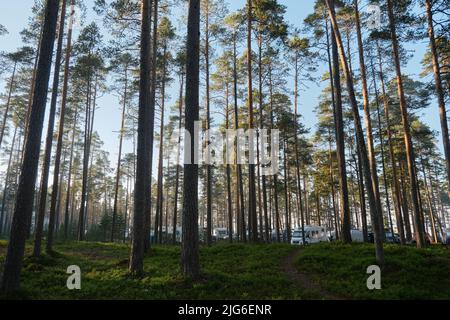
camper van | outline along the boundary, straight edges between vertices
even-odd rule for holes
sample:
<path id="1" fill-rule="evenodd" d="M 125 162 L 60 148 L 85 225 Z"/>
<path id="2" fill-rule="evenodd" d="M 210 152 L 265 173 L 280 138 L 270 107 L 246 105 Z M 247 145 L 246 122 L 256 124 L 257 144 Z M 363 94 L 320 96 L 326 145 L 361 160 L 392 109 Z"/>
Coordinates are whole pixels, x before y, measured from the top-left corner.
<path id="1" fill-rule="evenodd" d="M 305 240 L 306 244 L 311 244 L 323 242 L 328 242 L 329 240 L 327 233 L 326 227 L 320 226 L 305 226 L 304 228 L 305 236 Z M 291 241 L 291 245 L 303 245 L 303 238 L 302 229 L 298 228 L 293 231 Z"/>
<path id="2" fill-rule="evenodd" d="M 351 229 L 351 236 L 352 242 L 355 242 L 360 243 L 364 242 L 364 236 L 362 231 L 358 229 Z M 337 239 L 336 236 L 336 232 L 334 231 L 333 230 L 330 234 L 330 241 L 334 241 Z"/>
<path id="3" fill-rule="evenodd" d="M 226 228 L 215 228 L 213 231 L 213 237 L 214 237 L 216 241 L 226 240 L 229 239 L 228 229 Z"/>

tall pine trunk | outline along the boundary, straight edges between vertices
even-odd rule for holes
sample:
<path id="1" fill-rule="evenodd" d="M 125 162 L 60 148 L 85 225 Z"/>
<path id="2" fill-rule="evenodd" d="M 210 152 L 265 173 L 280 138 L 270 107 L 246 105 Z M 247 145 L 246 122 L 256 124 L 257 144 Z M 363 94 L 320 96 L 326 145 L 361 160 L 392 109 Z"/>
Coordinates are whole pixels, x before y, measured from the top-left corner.
<path id="1" fill-rule="evenodd" d="M 434 30 L 433 20 L 432 5 L 431 0 L 425 0 L 426 10 L 427 14 L 428 28 L 428 32 L 430 43 L 432 58 L 433 71 L 435 80 L 435 86 L 438 99 L 439 111 L 442 135 L 446 165 L 446 171 L 448 183 L 448 193 L 450 196 L 450 143 L 448 130 L 448 126 L 445 102 L 445 97 L 442 83 L 439 56 L 437 48 Z"/>
<path id="2" fill-rule="evenodd" d="M 178 105 L 179 112 L 178 129 L 178 141 L 176 161 L 176 167 L 175 190 L 174 201 L 173 218 L 172 243 L 175 244 L 176 242 L 176 238 L 178 210 L 179 187 L 180 173 L 180 156 L 181 146 L 182 124 L 182 116 L 183 100 L 184 80 L 185 76 L 184 67 L 182 67 L 181 73 L 180 89 Z"/>
<path id="3" fill-rule="evenodd" d="M 360 71 L 362 86 L 363 103 L 365 119 L 366 134 L 368 143 L 367 146 L 371 177 L 372 177 L 372 186 L 374 194 L 378 213 L 377 215 L 379 219 L 380 233 L 384 234 L 383 219 L 383 213 L 380 194 L 378 176 L 377 166 L 374 143 L 370 109 L 369 94 L 367 80 L 363 41 L 360 21 L 360 17 L 358 4 L 358 0 L 354 0 L 355 19 L 356 25 L 358 44 L 358 48 L 360 67 Z M 371 187 L 367 184 L 367 188 Z"/>
<path id="4" fill-rule="evenodd" d="M 32 214 L 32 210 L 39 159 L 42 133 L 51 67 L 58 15 L 59 5 L 59 1 L 55 0 L 47 0 L 45 10 L 45 17 L 38 64 L 34 89 L 33 100 L 27 133 L 25 149 L 21 170 L 16 198 L 16 203 L 12 222 L 10 239 L 5 262 L 1 288 L 3 293 L 7 294 L 11 294 L 19 288 L 26 239 L 29 225 L 28 224 L 29 218 Z"/>
<path id="5" fill-rule="evenodd" d="M 59 183 L 58 177 L 59 177 L 64 132 L 66 109 L 67 104 L 68 86 L 70 69 L 70 62 L 72 50 L 72 41 L 74 17 L 75 12 L 74 5 L 75 0 L 71 0 L 70 9 L 70 14 L 67 38 L 67 42 L 65 58 L 63 87 L 62 90 L 62 96 L 60 116 L 58 130 L 57 144 L 55 158 L 54 171 L 53 186 L 57 188 Z M 68 226 L 68 206 L 70 194 L 70 187 L 72 166 L 73 154 L 73 150 L 75 131 L 76 121 L 78 113 L 78 109 L 77 107 L 74 124 L 74 128 L 71 146 L 69 170 L 68 188 L 67 190 L 68 194 L 66 198 L 66 207 L 64 227 L 65 227 L 64 234 L 66 240 L 69 232 L 67 230 Z M 50 211 L 50 218 L 56 214 L 56 204 L 58 196 L 58 192 L 52 192 Z M 48 252 L 52 250 L 53 240 L 53 229 L 49 228 L 46 248 Z"/>
<path id="6" fill-rule="evenodd" d="M 162 75 L 161 96 L 161 104 L 160 127 L 159 156 L 158 160 L 157 195 L 156 211 L 155 222 L 155 239 L 157 243 L 162 243 L 163 239 L 162 238 L 163 232 L 162 228 L 163 222 L 163 187 L 163 170 L 164 142 L 164 128 L 165 106 L 165 97 L 166 57 L 166 45 L 163 50 L 163 71 Z"/>
<path id="7" fill-rule="evenodd" d="M 354 121 L 357 139 L 357 143 L 360 147 L 361 161 L 366 186 L 372 185 L 370 169 L 370 165 L 368 157 L 364 135 L 362 129 L 360 117 L 354 89 L 353 78 L 348 65 L 345 54 L 341 36 L 338 26 L 335 13 L 331 4 L 330 3 L 331 0 L 326 0 L 328 8 L 330 19 L 333 27 L 334 35 L 345 77 Z M 368 186 L 367 189 L 369 203 L 374 237 L 377 264 L 384 266 L 383 236 L 380 232 L 382 228 L 380 224 L 379 212 L 377 208 L 374 190 Z"/>
<path id="8" fill-rule="evenodd" d="M 205 53 L 206 75 L 206 133 L 210 128 L 210 53 L 209 32 L 210 34 L 209 25 L 209 0 L 205 0 L 206 9 L 205 26 Z M 209 162 L 209 153 L 207 154 L 206 175 L 206 191 L 207 195 L 206 204 L 206 216 L 207 228 L 206 241 L 207 245 L 212 245 L 212 166 Z M 209 134 L 205 136 L 206 143 L 209 143 Z"/>
<path id="9" fill-rule="evenodd" d="M 13 156 L 17 133 L 18 128 L 16 125 L 14 132 L 11 144 L 11 149 L 10 149 L 8 161 L 4 185 L 2 196 L 2 201 L 0 215 L 0 235 L 3 235 L 4 223 L 6 226 L 5 219 L 6 221 L 5 213 L 8 191 L 9 184 L 8 184 L 10 177 L 10 173 Z"/>
<path id="10" fill-rule="evenodd" d="M 114 235 L 115 231 L 118 212 L 118 201 L 119 187 L 121 175 L 121 166 L 122 156 L 123 140 L 125 128 L 125 122 L 126 108 L 128 96 L 128 65 L 125 65 L 125 78 L 124 91 L 122 111 L 121 124 L 120 132 L 119 137 L 119 146 L 118 159 L 117 163 L 115 185 L 113 214 L 112 219 L 111 236 L 110 241 L 114 243 Z"/>
<path id="11" fill-rule="evenodd" d="M 38 257 L 41 253 L 41 248 L 45 214 L 47 206 L 48 183 L 50 168 L 51 156 L 53 140 L 54 126 L 56 114 L 56 109 L 58 94 L 62 53 L 64 34 L 65 21 L 67 0 L 63 0 L 62 3 L 59 23 L 58 40 L 53 79 L 52 91 L 46 141 L 45 147 L 44 162 L 42 168 L 38 214 L 38 218 L 35 233 L 35 239 L 34 243 L 33 256 Z M 58 183 L 56 186 L 54 184 L 52 193 L 57 194 Z M 54 225 L 54 214 L 50 219 L 52 223 L 52 230 Z M 60 176 L 56 176 L 58 180 Z"/>
<path id="12" fill-rule="evenodd" d="M 298 135 L 298 111 L 299 89 L 299 60 L 298 53 L 296 53 L 295 62 L 294 88 L 294 115 L 295 131 L 294 135 L 295 151 L 295 159 L 297 192 L 298 202 L 298 208 L 300 212 L 301 225 L 302 235 L 302 239 L 303 243 L 306 243 L 304 226 L 305 228 L 305 220 L 303 208 L 301 180 L 300 165 L 301 167 L 300 159 L 300 155 Z"/>
<path id="13" fill-rule="evenodd" d="M 0 148 L 2 143 L 4 134 L 6 128 L 6 124 L 8 119 L 9 109 L 11 104 L 11 100 L 13 91 L 14 84 L 16 72 L 18 62 L 17 59 L 14 63 L 12 74 L 10 79 L 10 83 L 8 91 L 8 96 L 5 108 L 3 115 L 2 125 L 0 131 Z"/>
<path id="14" fill-rule="evenodd" d="M 415 230 L 415 234 L 417 247 L 422 247 L 426 244 L 425 242 L 421 219 L 420 206 L 418 194 L 418 186 L 415 165 L 415 157 L 408 116 L 407 104 L 403 87 L 403 80 L 402 75 L 398 41 L 396 29 L 396 23 L 394 14 L 393 1 L 391 0 L 387 0 L 387 4 L 391 37 L 394 60 L 397 78 L 397 88 L 400 104 L 400 109 L 404 134 L 404 138 L 406 157 L 411 190 L 412 205 L 416 227 Z"/>
<path id="15" fill-rule="evenodd" d="M 245 231 L 242 235 L 242 222 L 245 222 L 243 217 L 244 217 L 245 208 L 242 175 L 242 168 L 241 164 L 236 161 L 236 178 L 237 184 L 236 193 L 237 213 L 236 220 L 238 241 L 242 238 L 245 242 L 246 238 Z M 233 86 L 234 108 L 235 130 L 237 131 L 239 127 L 238 95 L 237 62 L 237 45 L 236 32 L 233 36 Z"/>
<path id="16" fill-rule="evenodd" d="M 335 101 L 334 116 L 336 135 L 336 145 L 339 173 L 340 195 L 340 204 L 341 226 L 340 239 L 347 243 L 351 243 L 351 231 L 349 198 L 348 194 L 347 173 L 345 155 L 345 142 L 343 117 L 342 96 L 340 70 L 338 49 L 334 32 L 335 27 L 333 23 L 331 26 L 331 35 L 332 53 L 333 69 L 334 99 Z M 334 0 L 333 1 L 330 9 L 334 13 Z"/>
<path id="17" fill-rule="evenodd" d="M 194 279 L 198 278 L 200 273 L 199 258 L 198 209 L 198 164 L 196 163 L 198 152 L 198 148 L 195 140 L 199 138 L 195 136 L 195 122 L 199 120 L 199 67 L 200 45 L 200 0 L 189 0 L 188 28 L 187 41 L 186 91 L 185 98 L 185 122 L 186 134 L 190 134 L 190 139 L 185 137 L 185 151 L 189 158 L 185 157 L 184 176 L 183 219 L 181 262 L 181 268 L 184 275 Z"/>
<path id="18" fill-rule="evenodd" d="M 251 242 L 258 242 L 257 214 L 256 209 L 256 200 L 255 177 L 255 157 L 254 150 L 255 143 L 253 134 L 250 134 L 249 139 L 249 181 L 248 192 L 249 190 L 248 198 L 249 208 L 248 206 L 249 235 Z M 254 130 L 254 113 L 253 106 L 252 67 L 252 27 L 253 13 L 252 0 L 247 0 L 247 69 L 248 101 L 248 127 L 250 130 Z M 247 230 L 244 229 L 244 235 Z"/>
<path id="19" fill-rule="evenodd" d="M 145 245 L 145 237 L 150 235 L 145 233 L 146 227 L 147 214 L 149 209 L 147 199 L 150 187 L 151 178 L 148 174 L 149 158 L 149 151 L 147 147 L 148 136 L 153 133 L 149 131 L 148 124 L 151 102 L 151 37 L 151 24 L 152 4 L 152 0 L 142 0 L 141 13 L 142 17 L 141 22 L 140 61 L 139 103 L 138 118 L 138 131 L 137 146 L 136 175 L 134 193 L 134 205 L 132 245 L 129 269 L 130 273 L 139 276 L 143 274 L 143 265 Z"/>
<path id="20" fill-rule="evenodd" d="M 147 113 L 146 126 L 148 126 L 148 131 L 146 137 L 146 153 L 148 157 L 145 175 L 149 177 L 148 184 L 145 188 L 146 206 L 144 234 L 144 252 L 148 252 L 150 248 L 150 239 L 152 202 L 151 191 L 152 187 L 151 182 L 153 158 L 154 129 L 156 98 L 156 81 L 157 77 L 156 74 L 157 66 L 158 22 L 158 18 L 159 0 L 153 0 L 151 4 L 152 8 L 150 20 L 153 22 L 151 48 L 151 56 L 150 60 L 151 64 L 151 75 L 150 79 L 151 83 L 150 92 L 150 103 L 149 112 Z"/>

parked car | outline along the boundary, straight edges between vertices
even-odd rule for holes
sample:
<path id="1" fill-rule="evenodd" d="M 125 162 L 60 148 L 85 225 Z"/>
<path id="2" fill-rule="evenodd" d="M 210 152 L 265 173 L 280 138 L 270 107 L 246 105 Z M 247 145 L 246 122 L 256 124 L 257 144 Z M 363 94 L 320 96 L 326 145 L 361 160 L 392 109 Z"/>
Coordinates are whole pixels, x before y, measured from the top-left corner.
<path id="1" fill-rule="evenodd" d="M 305 238 L 305 244 L 311 244 L 323 242 L 328 242 L 329 240 L 327 234 L 326 227 L 320 226 L 304 226 Z M 303 232 L 301 228 L 298 228 L 293 231 L 291 240 L 291 244 L 296 245 L 303 245 Z"/>
<path id="2" fill-rule="evenodd" d="M 385 231 L 385 243 L 399 244 L 401 243 L 400 239 L 400 235 L 396 233 L 392 234 L 393 233 L 389 231 Z M 368 240 L 370 243 L 374 243 L 374 236 L 373 232 L 369 232 L 368 235 Z"/>
<path id="3" fill-rule="evenodd" d="M 392 232 L 386 232 L 386 243 L 390 243 L 399 244 L 401 243 L 400 238 L 400 236 L 396 233 L 392 234 Z"/>

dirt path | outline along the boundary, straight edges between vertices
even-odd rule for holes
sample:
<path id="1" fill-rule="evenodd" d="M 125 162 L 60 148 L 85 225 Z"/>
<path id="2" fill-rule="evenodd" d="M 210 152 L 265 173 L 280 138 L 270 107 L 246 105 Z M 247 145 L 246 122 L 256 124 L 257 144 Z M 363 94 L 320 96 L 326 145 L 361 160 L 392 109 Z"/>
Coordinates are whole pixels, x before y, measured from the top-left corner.
<path id="1" fill-rule="evenodd" d="M 292 252 L 289 256 L 285 258 L 282 265 L 282 269 L 287 275 L 294 283 L 296 285 L 304 289 L 313 293 L 319 297 L 319 299 L 330 300 L 343 300 L 343 299 L 327 291 L 321 287 L 318 283 L 313 281 L 307 274 L 296 268 L 295 263 L 296 259 L 301 252 L 301 248 Z"/>

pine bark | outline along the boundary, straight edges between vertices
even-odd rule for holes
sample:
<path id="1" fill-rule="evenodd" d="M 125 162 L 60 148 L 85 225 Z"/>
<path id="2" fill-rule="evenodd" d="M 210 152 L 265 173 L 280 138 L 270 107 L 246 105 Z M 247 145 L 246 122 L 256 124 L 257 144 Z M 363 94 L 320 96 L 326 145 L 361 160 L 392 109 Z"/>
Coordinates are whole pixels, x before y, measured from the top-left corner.
<path id="1" fill-rule="evenodd" d="M 408 169 L 408 174 L 410 182 L 411 191 L 412 205 L 416 226 L 415 231 L 416 243 L 419 248 L 426 245 L 422 226 L 420 209 L 421 211 L 418 195 L 418 186 L 415 165 L 415 155 L 411 135 L 408 113 L 407 104 L 403 87 L 403 82 L 400 59 L 395 17 L 394 15 L 393 0 L 387 0 L 387 5 L 391 37 L 395 68 L 397 77 L 397 89 L 400 102 L 400 109 L 402 121 L 405 147 Z"/>
<path id="2" fill-rule="evenodd" d="M 19 186 L 17 191 L 16 202 L 11 229 L 11 234 L 6 257 L 1 288 L 4 294 L 11 294 L 19 288 L 21 272 L 25 247 L 25 243 L 29 226 L 28 222 L 29 218 L 32 214 L 32 210 L 39 159 L 42 133 L 51 67 L 58 15 L 59 3 L 57 0 L 48 0 L 45 9 L 45 17 L 38 64 L 35 82 L 34 92 L 29 124 L 27 132 L 25 149 L 19 181 Z"/>
<path id="3" fill-rule="evenodd" d="M 200 29 L 200 0 L 189 0 L 187 47 L 186 84 L 185 105 L 185 127 L 187 132 L 189 132 L 191 139 L 185 139 L 185 150 L 190 151 L 190 158 L 185 160 L 184 171 L 183 221 L 182 219 L 183 229 L 182 236 L 181 267 L 183 274 L 188 277 L 195 279 L 199 277 L 200 272 L 199 259 L 198 206 L 198 164 L 195 163 L 195 159 L 198 152 L 194 134 L 195 130 L 195 123 L 199 118 L 199 85 Z"/>
<path id="4" fill-rule="evenodd" d="M 150 181 L 151 177 L 147 175 L 149 163 L 149 154 L 147 146 L 147 139 L 150 134 L 148 126 L 148 115 L 151 104 L 151 29 L 152 0 L 142 0 L 141 15 L 142 15 L 141 24 L 140 55 L 140 70 L 139 93 L 138 128 L 137 149 L 136 174 L 134 196 L 134 205 L 132 245 L 129 269 L 131 274 L 139 276 L 143 274 L 143 265 L 145 245 L 144 240 L 146 235 L 145 230 L 146 217 L 149 209 L 147 199 L 150 186 Z"/>

